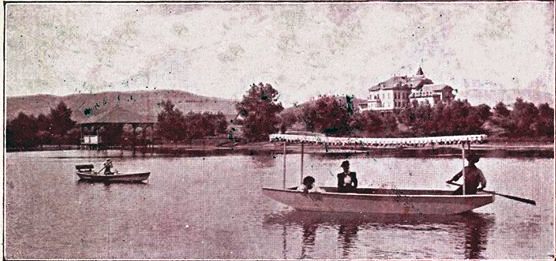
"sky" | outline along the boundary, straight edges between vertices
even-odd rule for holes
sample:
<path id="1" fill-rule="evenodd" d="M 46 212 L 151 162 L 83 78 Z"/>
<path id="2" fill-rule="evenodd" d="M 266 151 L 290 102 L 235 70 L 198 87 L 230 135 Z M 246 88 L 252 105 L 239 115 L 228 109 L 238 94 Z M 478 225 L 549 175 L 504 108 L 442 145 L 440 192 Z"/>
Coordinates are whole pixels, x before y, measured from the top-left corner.
<path id="1" fill-rule="evenodd" d="M 108 91 L 175 89 L 213 97 L 240 99 L 252 83 L 271 83 L 280 93 L 280 100 L 287 105 L 302 102 L 323 94 L 353 94 L 360 98 L 368 96 L 368 88 L 395 75 L 413 75 L 421 65 L 426 76 L 436 82 L 449 84 L 471 99 L 476 90 L 529 92 L 533 91 L 554 100 L 554 7 L 552 2 L 460 3 L 340 3 L 156 4 L 8 4 L 6 14 L 6 63 L 5 95 L 10 96 L 41 94 L 64 95 Z M 486 97 L 494 101 L 498 97 Z"/>

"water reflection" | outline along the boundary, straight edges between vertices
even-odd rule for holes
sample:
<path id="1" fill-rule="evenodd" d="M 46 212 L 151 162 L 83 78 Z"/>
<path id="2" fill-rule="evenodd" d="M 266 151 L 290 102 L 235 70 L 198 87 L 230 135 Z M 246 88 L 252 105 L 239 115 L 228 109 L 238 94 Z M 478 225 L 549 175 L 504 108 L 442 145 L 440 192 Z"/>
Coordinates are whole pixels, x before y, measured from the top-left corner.
<path id="1" fill-rule="evenodd" d="M 472 217 L 465 219 L 463 223 L 465 227 L 465 259 L 480 259 L 485 258 L 481 253 L 486 249 L 485 245 L 486 246 L 488 230 L 491 228 L 494 222 L 494 217 L 485 218 L 478 214 L 475 214 L 476 217 Z"/>
<path id="2" fill-rule="evenodd" d="M 368 240 L 368 238 L 358 239 L 358 232 L 371 229 L 376 231 L 385 230 L 393 231 L 398 230 L 427 231 L 438 230 L 448 232 L 451 242 L 455 242 L 458 247 L 464 249 L 464 258 L 469 259 L 485 258 L 482 253 L 486 248 L 488 233 L 496 221 L 492 214 L 484 214 L 471 212 L 459 215 L 443 216 L 411 215 L 379 215 L 311 212 L 303 211 L 290 211 L 290 212 L 267 215 L 262 223 L 266 226 L 279 225 L 283 226 L 284 232 L 284 258 L 286 258 L 286 228 L 301 228 L 301 258 L 309 258 L 315 244 L 316 235 L 320 228 L 337 229 L 337 243 L 341 250 L 341 258 L 348 258 L 351 253 L 357 252 L 362 240 Z"/>
<path id="3" fill-rule="evenodd" d="M 149 183 L 145 181 L 141 182 L 118 181 L 114 181 L 106 182 L 98 181 L 82 180 L 81 179 L 76 181 L 77 186 L 81 187 L 92 186 L 96 184 L 102 184 L 106 187 L 108 187 L 112 184 L 123 184 L 129 186 L 147 186 Z"/>
<path id="4" fill-rule="evenodd" d="M 276 155 L 253 155 L 252 157 L 251 155 L 251 160 L 255 165 L 256 168 L 260 168 L 262 169 L 267 168 L 271 168 L 275 166 L 276 160 Z"/>
<path id="5" fill-rule="evenodd" d="M 312 252 L 315 242 L 316 233 L 318 226 L 318 224 L 314 223 L 306 223 L 302 225 L 302 231 L 303 231 L 302 235 L 301 256 L 300 258 L 309 258 L 311 257 L 307 255 L 307 252 Z"/>
<path id="6" fill-rule="evenodd" d="M 350 252 L 354 247 L 355 243 L 357 240 L 357 233 L 359 230 L 359 225 L 354 224 L 350 223 L 346 223 L 348 224 L 342 224 L 339 226 L 338 233 L 338 240 L 340 244 L 342 247 L 342 258 L 348 258 L 348 255 Z"/>

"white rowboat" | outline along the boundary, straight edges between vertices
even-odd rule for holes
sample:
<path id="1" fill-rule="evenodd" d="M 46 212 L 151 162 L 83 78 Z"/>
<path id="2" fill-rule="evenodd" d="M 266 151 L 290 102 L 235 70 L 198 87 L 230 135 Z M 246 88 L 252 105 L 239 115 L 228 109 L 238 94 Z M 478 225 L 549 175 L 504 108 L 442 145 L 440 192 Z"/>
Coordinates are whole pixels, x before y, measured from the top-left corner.
<path id="1" fill-rule="evenodd" d="M 107 175 L 105 173 L 94 171 L 93 168 L 94 166 L 91 164 L 86 164 L 82 165 L 77 165 L 75 166 L 77 170 L 76 174 L 79 176 L 80 180 L 96 182 L 141 182 L 146 180 L 150 177 L 150 172 L 123 173 L 117 172 Z"/>
<path id="2" fill-rule="evenodd" d="M 128 173 L 115 173 L 112 175 L 105 175 L 104 173 L 88 172 L 77 172 L 77 174 L 81 180 L 89 181 L 102 182 L 141 182 L 149 178 L 150 172 Z"/>

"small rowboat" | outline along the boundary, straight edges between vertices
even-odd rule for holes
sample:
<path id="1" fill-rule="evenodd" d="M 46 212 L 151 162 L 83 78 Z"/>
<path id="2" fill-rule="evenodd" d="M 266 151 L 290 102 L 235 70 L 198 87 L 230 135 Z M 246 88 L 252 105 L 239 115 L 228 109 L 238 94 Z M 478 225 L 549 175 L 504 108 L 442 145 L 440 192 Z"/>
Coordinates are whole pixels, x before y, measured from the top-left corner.
<path id="1" fill-rule="evenodd" d="M 284 159 L 282 188 L 263 188 L 263 194 L 274 200 L 298 210 L 315 211 L 367 213 L 384 214 L 414 214 L 437 215 L 450 215 L 466 212 L 494 202 L 494 192 L 489 193 L 483 192 L 475 194 L 453 195 L 453 191 L 441 190 L 380 189 L 376 188 L 359 188 L 353 193 L 339 193 L 335 187 L 322 187 L 323 192 L 313 193 L 305 193 L 297 191 L 295 187 L 286 188 L 286 143 L 301 144 L 301 155 L 300 184 L 303 177 L 303 162 L 304 144 L 318 144 L 322 145 L 375 147 L 392 146 L 421 146 L 433 144 L 460 144 L 462 148 L 462 159 L 465 159 L 465 145 L 486 142 L 487 135 L 470 135 L 412 138 L 365 138 L 329 137 L 322 135 L 270 134 L 270 142 L 284 142 Z M 463 174 L 465 180 L 465 172 Z"/>
<path id="2" fill-rule="evenodd" d="M 89 164 L 85 165 L 76 165 L 77 172 L 76 173 L 80 179 L 85 181 L 100 182 L 141 182 L 146 180 L 150 177 L 150 172 L 125 173 L 116 172 L 110 175 L 106 175 L 106 174 L 93 171 L 93 165 Z"/>
<path id="3" fill-rule="evenodd" d="M 494 195 L 481 192 L 473 195 L 452 195 L 453 191 L 441 190 L 420 190 L 398 189 L 383 189 L 365 188 L 359 189 L 354 193 L 338 193 L 336 187 L 320 187 L 325 192 L 315 193 L 305 193 L 298 191 L 294 188 L 285 189 L 263 188 L 263 194 L 268 197 L 297 210 L 310 211 L 343 212 L 381 214 L 401 214 L 446 215 L 463 213 L 494 202 Z"/>

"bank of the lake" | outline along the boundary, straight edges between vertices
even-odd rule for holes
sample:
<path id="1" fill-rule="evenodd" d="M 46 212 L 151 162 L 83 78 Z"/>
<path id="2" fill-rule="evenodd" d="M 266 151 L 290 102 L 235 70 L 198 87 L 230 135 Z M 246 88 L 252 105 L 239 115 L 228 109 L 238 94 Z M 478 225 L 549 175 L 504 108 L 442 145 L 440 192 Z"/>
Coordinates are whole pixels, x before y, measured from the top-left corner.
<path id="1" fill-rule="evenodd" d="M 283 153 L 284 148 L 282 143 L 258 142 L 252 143 L 228 143 L 219 145 L 211 144 L 159 144 L 147 147 L 135 147 L 135 150 L 130 147 L 123 148 L 117 147 L 110 147 L 105 149 L 114 150 L 121 150 L 121 155 L 144 156 L 163 156 L 167 155 L 174 156 L 209 156 L 239 154 L 244 155 L 267 154 L 274 154 Z M 306 144 L 304 148 L 304 153 L 311 154 L 328 154 L 332 155 L 337 154 L 364 154 L 379 157 L 457 157 L 461 155 L 461 145 L 452 145 L 416 147 L 375 147 L 371 148 L 355 146 L 348 148 L 310 144 Z M 546 142 L 520 142 L 496 141 L 483 144 L 475 144 L 470 147 L 471 151 L 484 157 L 529 157 L 554 158 L 554 143 Z M 80 149 L 78 145 L 64 145 L 60 146 L 45 146 L 33 150 L 41 151 L 62 150 L 73 150 Z M 288 153 L 301 153 L 301 146 L 298 144 L 288 144 L 286 148 Z M 19 151 L 9 149 L 8 152 L 13 151 Z M 81 149 L 88 150 L 84 146 Z"/>

